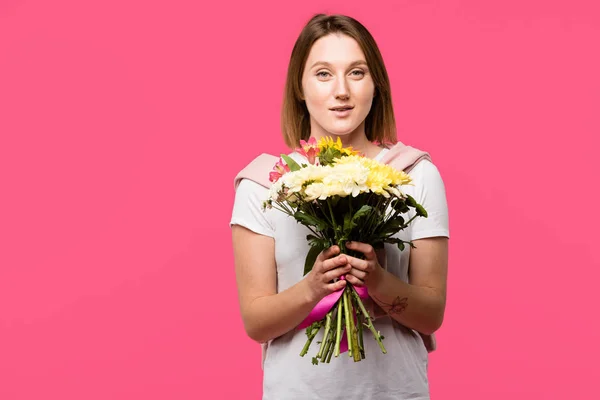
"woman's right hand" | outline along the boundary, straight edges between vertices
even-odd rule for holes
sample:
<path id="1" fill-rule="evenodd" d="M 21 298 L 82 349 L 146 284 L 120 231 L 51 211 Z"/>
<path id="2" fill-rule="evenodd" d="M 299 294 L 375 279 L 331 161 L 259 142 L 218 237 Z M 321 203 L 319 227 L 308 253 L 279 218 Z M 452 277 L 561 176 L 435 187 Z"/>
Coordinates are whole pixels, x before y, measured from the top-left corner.
<path id="1" fill-rule="evenodd" d="M 318 255 L 311 271 L 306 275 L 305 279 L 309 292 L 309 299 L 314 302 L 317 302 L 328 295 L 344 288 L 346 284 L 346 280 L 341 279 L 334 282 L 330 282 L 350 272 L 351 267 L 345 254 L 338 254 L 340 250 L 338 246 L 334 245 L 323 251 Z"/>

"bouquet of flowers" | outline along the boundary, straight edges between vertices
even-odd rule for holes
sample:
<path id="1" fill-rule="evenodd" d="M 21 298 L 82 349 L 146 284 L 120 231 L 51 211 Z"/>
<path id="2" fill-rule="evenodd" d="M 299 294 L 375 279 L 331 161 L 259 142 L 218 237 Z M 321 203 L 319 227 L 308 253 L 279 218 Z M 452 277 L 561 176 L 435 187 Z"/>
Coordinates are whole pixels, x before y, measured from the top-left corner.
<path id="1" fill-rule="evenodd" d="M 400 190 L 401 186 L 411 184 L 411 178 L 404 172 L 361 155 L 350 147 L 343 147 L 340 139 L 326 137 L 317 142 L 314 138 L 308 141 L 301 141 L 301 148 L 296 150 L 308 160 L 308 164 L 299 164 L 290 157 L 282 154 L 269 177 L 272 184 L 268 198 L 263 204 L 263 209 L 275 208 L 293 217 L 312 233 L 306 236 L 310 246 L 305 262 L 304 275 L 310 272 L 319 253 L 330 246 L 338 245 L 342 253 L 359 258 L 364 258 L 362 253 L 353 252 L 344 247 L 347 241 L 367 242 L 375 248 L 381 248 L 386 243 L 393 243 L 403 250 L 407 244 L 414 248 L 413 243 L 393 237 L 399 231 L 406 228 L 413 219 L 419 216 L 427 217 L 426 210 L 411 197 Z M 336 300 L 324 316 L 313 322 L 306 328 L 307 342 L 299 355 L 304 356 L 317 333 L 324 327 L 324 336 L 313 362 L 330 362 L 332 355 L 339 357 L 343 334 L 347 340 L 348 354 L 357 362 L 365 358 L 363 339 L 363 327 L 369 328 L 384 354 L 383 336 L 376 330 L 361 298 L 367 297 L 365 287 L 355 287 L 348 282 L 341 293 L 334 293 Z M 413 207 L 416 212 L 412 218 L 405 220 L 406 213 Z"/>

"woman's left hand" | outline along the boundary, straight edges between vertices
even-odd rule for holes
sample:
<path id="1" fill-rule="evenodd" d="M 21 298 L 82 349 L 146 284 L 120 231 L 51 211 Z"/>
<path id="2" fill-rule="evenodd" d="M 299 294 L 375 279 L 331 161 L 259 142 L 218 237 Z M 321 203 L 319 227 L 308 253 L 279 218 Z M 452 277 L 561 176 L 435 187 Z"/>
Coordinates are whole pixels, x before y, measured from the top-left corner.
<path id="1" fill-rule="evenodd" d="M 358 242 L 346 242 L 346 248 L 350 250 L 361 252 L 365 255 L 365 259 L 360 259 L 346 255 L 349 263 L 352 267 L 351 271 L 344 277 L 352 284 L 356 286 L 366 286 L 368 290 L 371 290 L 377 286 L 382 278 L 385 271 L 379 263 L 375 249 L 369 244 Z"/>

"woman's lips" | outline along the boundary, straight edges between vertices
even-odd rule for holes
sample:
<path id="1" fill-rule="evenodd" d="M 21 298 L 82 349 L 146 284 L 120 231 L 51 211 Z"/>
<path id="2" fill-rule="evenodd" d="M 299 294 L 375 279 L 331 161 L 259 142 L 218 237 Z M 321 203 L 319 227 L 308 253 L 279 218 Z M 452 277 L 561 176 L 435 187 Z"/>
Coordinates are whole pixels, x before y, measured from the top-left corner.
<path id="1" fill-rule="evenodd" d="M 329 111 L 332 111 L 336 117 L 345 117 L 351 114 L 353 108 L 347 108 L 349 109 L 337 110 L 334 109 Z"/>

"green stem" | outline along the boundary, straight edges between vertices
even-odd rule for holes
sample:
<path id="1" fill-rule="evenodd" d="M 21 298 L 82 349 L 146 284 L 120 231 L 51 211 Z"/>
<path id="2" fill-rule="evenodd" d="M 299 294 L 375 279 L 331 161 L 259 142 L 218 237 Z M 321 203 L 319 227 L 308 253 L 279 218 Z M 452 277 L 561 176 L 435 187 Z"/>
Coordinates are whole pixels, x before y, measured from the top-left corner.
<path id="1" fill-rule="evenodd" d="M 364 317 L 362 313 L 357 313 L 358 325 L 359 345 L 360 350 L 361 354 L 361 358 L 364 359 L 365 357 L 365 352 L 363 338 L 363 329 Z M 356 304 L 357 309 L 359 309 L 359 306 L 357 301 Z"/>
<path id="2" fill-rule="evenodd" d="M 332 311 L 331 311 L 326 314 L 326 320 L 325 331 L 323 337 L 318 354 L 315 356 L 318 358 L 323 359 L 326 342 L 329 335 L 330 327 L 331 327 Z"/>
<path id="3" fill-rule="evenodd" d="M 350 323 L 349 303 L 348 296 L 348 291 L 347 293 L 348 288 L 346 287 L 344 290 L 342 297 L 343 297 L 344 307 L 345 321 L 346 329 L 346 333 L 348 345 L 348 350 L 349 356 L 352 356 L 352 333 Z"/>
<path id="4" fill-rule="evenodd" d="M 303 356 L 307 353 L 310 346 L 314 338 L 320 329 L 322 325 L 321 321 L 313 323 L 308 329 L 309 329 L 308 335 L 308 339 L 303 348 L 299 356 Z"/>
<path id="5" fill-rule="evenodd" d="M 332 225 L 333 225 L 333 223 L 328 216 L 321 206 L 318 207 L 318 208 L 321 212 L 327 221 L 328 222 Z M 313 215 L 320 215 L 317 212 L 315 206 L 314 208 L 312 202 L 310 205 Z"/>
<path id="6" fill-rule="evenodd" d="M 331 219 L 333 226 L 336 237 L 337 236 L 338 228 L 336 223 L 334 214 L 332 209 L 331 204 L 328 197 L 328 199 L 326 201 L 331 215 Z"/>
<path id="7" fill-rule="evenodd" d="M 332 329 L 330 332 L 330 339 L 329 344 L 330 344 L 326 362 L 329 363 L 333 354 L 335 345 L 335 339 L 334 332 Z"/>
<path id="8" fill-rule="evenodd" d="M 378 343 L 383 353 L 387 353 L 387 352 L 382 342 L 381 336 L 379 332 L 375 328 L 372 322 L 371 317 L 366 310 L 358 294 L 354 288 L 352 288 L 352 294 L 356 299 L 361 310 L 367 322 L 367 325 L 373 334 L 374 337 Z"/>
<path id="9" fill-rule="evenodd" d="M 342 328 L 342 322 L 341 324 L 342 317 L 343 301 L 341 298 L 338 300 L 337 315 L 336 333 L 335 352 L 335 356 L 338 357 L 340 353 L 341 334 Z"/>
<path id="10" fill-rule="evenodd" d="M 322 362 L 326 362 L 327 356 L 329 352 L 329 350 L 331 346 L 330 335 L 331 337 L 331 331 L 330 331 L 327 336 L 324 340 L 325 344 L 323 352 L 321 356 L 321 358 Z"/>
<path id="11" fill-rule="evenodd" d="M 352 348 L 353 350 L 351 355 L 356 363 L 361 360 L 361 355 L 358 340 L 358 333 L 355 324 L 355 316 L 356 314 L 354 310 L 352 298 L 351 294 L 350 294 L 353 289 L 352 285 L 350 285 L 352 289 L 345 289 L 349 292 L 347 293 L 348 299 L 348 304 L 350 319 L 350 334 L 349 339 L 352 343 Z"/>
<path id="12" fill-rule="evenodd" d="M 327 360 L 329 359 L 333 349 L 334 345 L 334 331 L 335 330 L 331 329 L 328 334 L 326 340 L 326 344 L 322 359 L 323 362 L 328 362 Z"/>
<path id="13" fill-rule="evenodd" d="M 371 235 L 374 227 L 373 226 L 373 222 L 378 220 L 377 219 L 377 214 L 374 212 L 370 214 L 369 219 L 366 221 L 365 225 L 365 229 L 361 229 L 361 230 L 366 236 L 367 237 Z M 377 204 L 375 208 L 376 210 L 380 210 L 380 205 L 382 200 L 382 196 L 378 196 Z M 379 225 L 377 224 L 376 223 L 375 227 Z"/>
<path id="14" fill-rule="evenodd" d="M 419 216 L 416 214 L 406 222 L 403 224 L 406 226 L 408 226 L 409 223 L 413 221 L 411 220 L 413 220 Z"/>
<path id="15" fill-rule="evenodd" d="M 385 215 L 381 219 L 377 219 L 375 225 L 373 226 L 369 226 L 369 230 L 367 231 L 369 235 L 373 232 L 377 232 L 380 226 L 383 226 L 387 222 L 389 218 Z M 381 202 L 382 200 L 380 195 L 379 202 L 378 200 L 376 209 L 380 210 L 382 209 L 387 211 L 387 208 L 389 204 L 386 201 L 385 208 L 381 207 Z"/>

